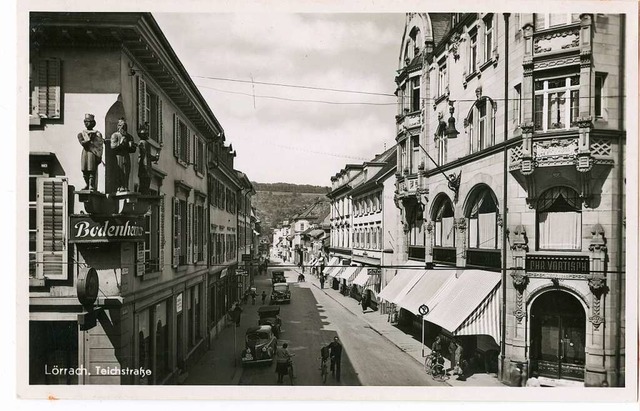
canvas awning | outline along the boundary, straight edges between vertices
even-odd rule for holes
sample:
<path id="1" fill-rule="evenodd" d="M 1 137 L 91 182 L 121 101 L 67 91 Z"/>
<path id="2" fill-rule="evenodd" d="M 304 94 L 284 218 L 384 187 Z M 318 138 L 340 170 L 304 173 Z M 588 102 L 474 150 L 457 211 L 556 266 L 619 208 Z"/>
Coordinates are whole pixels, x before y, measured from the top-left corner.
<path id="1" fill-rule="evenodd" d="M 339 259 L 336 257 L 332 257 L 328 264 L 325 267 L 324 274 L 329 274 L 339 263 Z"/>
<path id="2" fill-rule="evenodd" d="M 338 266 L 328 274 L 326 275 L 329 277 L 334 277 L 337 279 L 339 279 L 341 275 L 347 267 L 347 266 Z"/>
<path id="3" fill-rule="evenodd" d="M 370 277 L 373 277 L 369 275 L 368 274 L 368 270 L 365 268 L 363 268 L 353 281 L 353 284 L 363 287 L 366 287 L 368 282 L 370 281 Z"/>
<path id="4" fill-rule="evenodd" d="M 392 279 L 381 291 L 378 296 L 381 299 L 392 302 L 400 295 L 408 285 L 410 290 L 425 272 L 425 270 L 423 269 L 414 270 L 402 269 L 400 270 L 396 270 L 396 274 Z"/>
<path id="5" fill-rule="evenodd" d="M 353 266 L 349 266 L 341 273 L 340 277 L 336 277 L 342 280 L 346 280 L 347 284 L 350 284 L 360 271 L 362 267 Z"/>
<path id="6" fill-rule="evenodd" d="M 451 270 L 428 270 L 421 276 L 419 280 L 414 283 L 413 287 L 403 290 L 404 294 L 401 292 L 393 302 L 415 315 L 419 315 L 418 308 L 425 303 L 430 309 L 429 303 L 443 288 L 447 282 L 452 280 L 456 276 L 451 274 Z"/>
<path id="7" fill-rule="evenodd" d="M 456 335 L 490 335 L 498 342 L 500 341 L 499 312 L 499 297 L 498 292 L 501 279 L 500 273 L 488 271 L 470 269 L 442 270 L 441 276 L 448 272 L 449 278 L 445 280 L 439 290 L 433 294 L 425 304 L 430 308 L 428 314 L 424 316 L 425 320 L 438 325 Z"/>

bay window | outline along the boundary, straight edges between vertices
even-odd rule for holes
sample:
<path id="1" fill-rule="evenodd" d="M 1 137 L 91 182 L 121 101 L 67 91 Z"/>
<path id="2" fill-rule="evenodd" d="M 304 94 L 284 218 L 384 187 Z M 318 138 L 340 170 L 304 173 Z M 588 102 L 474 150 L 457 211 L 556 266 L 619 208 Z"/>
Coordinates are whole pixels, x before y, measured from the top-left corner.
<path id="1" fill-rule="evenodd" d="M 579 75 L 575 74 L 570 76 L 542 79 L 537 79 L 534 83 L 534 121 L 535 129 L 539 131 L 546 131 L 556 129 L 566 129 L 575 126 L 579 113 Z"/>

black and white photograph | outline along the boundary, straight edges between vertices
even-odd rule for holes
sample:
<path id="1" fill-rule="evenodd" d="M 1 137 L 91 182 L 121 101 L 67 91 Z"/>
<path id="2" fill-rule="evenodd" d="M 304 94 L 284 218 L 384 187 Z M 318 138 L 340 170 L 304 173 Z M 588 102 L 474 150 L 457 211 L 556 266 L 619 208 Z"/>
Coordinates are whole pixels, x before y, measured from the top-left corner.
<path id="1" fill-rule="evenodd" d="M 376 400 L 638 401 L 637 234 L 638 229 L 637 74 L 638 5 L 634 2 L 468 2 L 457 5 L 430 2 L 280 3 L 171 2 L 113 3 L 27 1 L 16 6 L 17 54 L 16 162 L 16 273 L 16 349 L 18 397 L 27 399 Z"/>

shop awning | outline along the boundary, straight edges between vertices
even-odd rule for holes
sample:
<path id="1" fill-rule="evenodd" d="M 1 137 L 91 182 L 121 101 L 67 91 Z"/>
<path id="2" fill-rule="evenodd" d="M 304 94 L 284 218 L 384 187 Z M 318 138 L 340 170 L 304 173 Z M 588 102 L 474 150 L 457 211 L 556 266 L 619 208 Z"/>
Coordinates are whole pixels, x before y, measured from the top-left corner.
<path id="1" fill-rule="evenodd" d="M 328 264 L 325 267 L 324 274 L 328 274 L 330 272 L 335 268 L 334 266 L 338 265 L 339 261 L 340 260 L 336 257 L 332 257 Z"/>
<path id="2" fill-rule="evenodd" d="M 353 284 L 363 287 L 367 287 L 366 286 L 372 276 L 368 275 L 368 270 L 365 268 L 363 268 L 353 281 Z"/>
<path id="3" fill-rule="evenodd" d="M 353 266 L 348 266 L 342 273 L 339 278 L 341 280 L 346 280 L 347 284 L 350 284 L 360 271 L 363 267 Z"/>
<path id="4" fill-rule="evenodd" d="M 430 303 L 445 287 L 447 283 L 455 279 L 455 270 L 453 273 L 449 270 L 434 270 L 433 269 L 425 272 L 411 288 L 403 290 L 393 302 L 406 310 L 411 312 L 415 315 L 419 314 L 418 309 L 421 305 L 425 304 L 431 309 Z"/>
<path id="5" fill-rule="evenodd" d="M 315 238 L 320 236 L 324 234 L 324 230 L 318 229 L 314 229 L 308 233 L 308 236 Z"/>
<path id="6" fill-rule="evenodd" d="M 348 266 L 344 266 L 340 267 L 335 267 L 335 269 L 330 272 L 327 276 L 330 277 L 334 277 L 337 279 L 339 279 L 341 275 L 347 267 Z"/>
<path id="7" fill-rule="evenodd" d="M 400 270 L 396 270 L 396 274 L 388 284 L 383 288 L 378 296 L 381 299 L 392 302 L 401 294 L 406 288 L 410 289 L 422 276 L 425 272 L 425 269 L 417 270 L 411 270 L 404 269 Z"/>
<path id="8" fill-rule="evenodd" d="M 457 270 L 443 270 L 443 273 L 448 272 L 450 277 L 426 304 L 429 308 L 429 312 L 423 319 L 440 326 L 454 334 L 467 335 L 472 335 L 484 334 L 493 336 L 497 342 L 501 340 L 496 330 L 499 330 L 499 300 L 497 293 L 501 279 L 500 273 L 487 271 L 468 269 Z"/>

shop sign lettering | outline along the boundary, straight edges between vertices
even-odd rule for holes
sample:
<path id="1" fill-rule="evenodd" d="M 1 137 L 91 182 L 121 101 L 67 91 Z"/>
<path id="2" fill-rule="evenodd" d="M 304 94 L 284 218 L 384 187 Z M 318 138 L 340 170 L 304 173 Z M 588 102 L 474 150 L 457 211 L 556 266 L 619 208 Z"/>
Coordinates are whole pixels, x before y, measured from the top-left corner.
<path id="1" fill-rule="evenodd" d="M 552 273 L 568 273 L 585 274 L 589 273 L 589 256 L 557 256 L 527 255 L 526 260 L 526 271 Z"/>
<path id="2" fill-rule="evenodd" d="M 69 243 L 127 241 L 144 241 L 144 220 L 133 218 L 107 218 L 97 221 L 88 216 L 70 216 L 70 234 Z"/>

